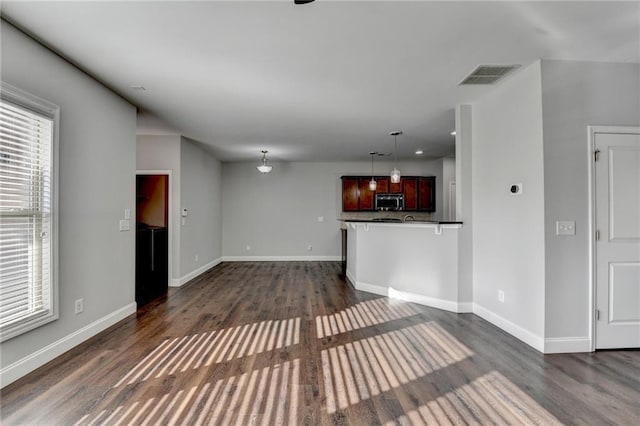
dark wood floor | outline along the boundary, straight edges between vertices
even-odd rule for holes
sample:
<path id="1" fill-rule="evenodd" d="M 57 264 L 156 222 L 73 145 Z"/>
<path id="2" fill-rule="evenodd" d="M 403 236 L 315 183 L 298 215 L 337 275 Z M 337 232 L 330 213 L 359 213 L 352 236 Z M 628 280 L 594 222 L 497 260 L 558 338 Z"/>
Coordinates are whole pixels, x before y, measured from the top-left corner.
<path id="1" fill-rule="evenodd" d="M 339 263 L 329 262 L 223 263 L 185 287 L 171 292 L 167 300 L 155 303 L 2 390 L 2 424 L 239 424 L 417 424 L 637 424 L 640 419 L 640 351 L 608 351 L 589 354 L 543 355 L 472 314 L 455 314 L 354 291 L 342 279 Z"/>

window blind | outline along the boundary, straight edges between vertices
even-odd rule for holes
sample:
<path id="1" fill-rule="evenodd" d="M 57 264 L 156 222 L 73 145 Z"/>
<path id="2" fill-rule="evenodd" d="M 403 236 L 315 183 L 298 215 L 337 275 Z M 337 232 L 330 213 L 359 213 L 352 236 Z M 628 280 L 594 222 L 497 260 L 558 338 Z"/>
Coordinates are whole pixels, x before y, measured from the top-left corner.
<path id="1" fill-rule="evenodd" d="M 52 313 L 52 258 L 51 245 L 52 223 L 52 173 L 53 119 L 3 98 L 0 102 L 0 329 L 3 341 Z"/>

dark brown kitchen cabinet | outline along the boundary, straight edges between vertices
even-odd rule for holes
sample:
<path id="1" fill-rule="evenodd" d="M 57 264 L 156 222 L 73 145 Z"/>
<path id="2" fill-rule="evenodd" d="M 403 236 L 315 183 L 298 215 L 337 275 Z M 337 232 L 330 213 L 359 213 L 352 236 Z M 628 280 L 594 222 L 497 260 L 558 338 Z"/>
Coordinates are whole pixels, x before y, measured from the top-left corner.
<path id="1" fill-rule="evenodd" d="M 377 177 L 379 176 L 375 177 L 375 178 L 377 185 L 376 193 L 389 193 L 390 178 L 388 177 Z"/>
<path id="2" fill-rule="evenodd" d="M 375 211 L 375 195 L 389 193 L 403 193 L 405 202 L 405 211 L 435 212 L 435 176 L 425 177 L 410 176 L 402 177 L 400 183 L 396 184 L 391 184 L 389 176 L 375 176 L 377 187 L 376 191 L 369 190 L 369 182 L 372 176 L 342 176 L 342 197 L 343 211 L 347 212 L 364 211 Z"/>
<path id="3" fill-rule="evenodd" d="M 375 192 L 369 189 L 369 185 L 370 178 L 359 178 L 359 211 L 373 211 L 375 206 Z"/>
<path id="4" fill-rule="evenodd" d="M 371 191 L 368 186 L 371 177 L 342 177 L 342 186 L 343 190 L 342 195 L 343 211 L 373 211 L 375 206 L 375 192 Z"/>
<path id="5" fill-rule="evenodd" d="M 406 211 L 418 211 L 418 178 L 414 177 L 402 177 L 401 181 L 403 188 L 405 207 Z"/>
<path id="6" fill-rule="evenodd" d="M 355 177 L 342 177 L 342 197 L 343 211 L 359 211 L 359 178 Z"/>
<path id="7" fill-rule="evenodd" d="M 403 193 L 403 182 L 402 177 L 399 183 L 396 183 L 390 182 L 389 189 L 389 193 Z"/>
<path id="8" fill-rule="evenodd" d="M 431 176 L 432 177 L 422 177 L 418 178 L 418 211 L 429 212 L 433 212 L 436 210 L 435 195 L 435 177 Z"/>

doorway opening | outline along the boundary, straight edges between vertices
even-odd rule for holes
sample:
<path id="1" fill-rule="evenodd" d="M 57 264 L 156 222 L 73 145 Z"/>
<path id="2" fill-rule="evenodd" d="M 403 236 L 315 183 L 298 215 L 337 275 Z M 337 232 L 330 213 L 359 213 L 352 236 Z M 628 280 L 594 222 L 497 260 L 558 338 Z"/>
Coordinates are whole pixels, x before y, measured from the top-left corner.
<path id="1" fill-rule="evenodd" d="M 136 179 L 136 274 L 135 297 L 138 308 L 159 297 L 166 295 L 168 291 L 169 263 L 169 174 L 137 174 Z"/>

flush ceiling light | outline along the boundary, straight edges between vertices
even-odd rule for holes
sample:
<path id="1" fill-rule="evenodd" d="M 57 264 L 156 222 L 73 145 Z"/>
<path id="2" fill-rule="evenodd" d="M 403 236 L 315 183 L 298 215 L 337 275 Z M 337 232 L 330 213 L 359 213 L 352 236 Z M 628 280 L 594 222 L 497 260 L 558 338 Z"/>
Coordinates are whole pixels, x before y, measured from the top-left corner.
<path id="1" fill-rule="evenodd" d="M 397 136 L 403 134 L 403 132 L 398 130 L 390 132 L 390 136 L 394 136 L 394 167 L 390 174 L 391 182 L 396 184 L 400 182 L 401 174 L 400 170 L 397 167 Z"/>
<path id="2" fill-rule="evenodd" d="M 417 150 L 415 152 L 416 155 L 421 155 L 425 152 L 421 149 Z"/>
<path id="3" fill-rule="evenodd" d="M 266 154 L 269 152 L 266 150 L 262 150 L 262 155 L 263 153 L 262 160 L 262 164 L 258 166 L 257 165 L 257 170 L 265 174 L 271 172 L 273 167 L 267 164 L 268 160 L 267 161 Z"/>
<path id="4" fill-rule="evenodd" d="M 455 136 L 456 135 L 456 131 L 455 130 L 451 132 L 450 135 Z"/>
<path id="5" fill-rule="evenodd" d="M 377 182 L 375 181 L 374 174 L 374 156 L 379 155 L 379 153 L 377 152 L 370 152 L 371 158 L 371 174 L 372 176 L 370 181 L 369 182 L 369 189 L 372 191 L 376 191 L 377 187 Z"/>

